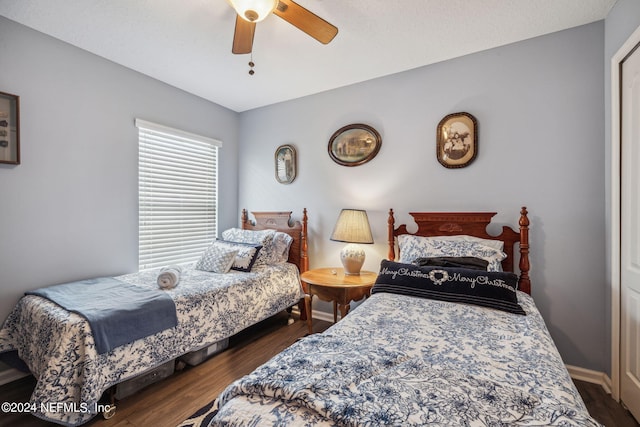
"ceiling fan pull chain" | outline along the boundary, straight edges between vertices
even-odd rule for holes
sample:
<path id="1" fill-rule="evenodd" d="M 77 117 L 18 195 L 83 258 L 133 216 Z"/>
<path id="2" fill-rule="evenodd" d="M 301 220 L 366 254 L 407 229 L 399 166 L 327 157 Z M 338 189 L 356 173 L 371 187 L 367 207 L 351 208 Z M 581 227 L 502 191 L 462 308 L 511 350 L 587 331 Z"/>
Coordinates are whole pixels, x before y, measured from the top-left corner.
<path id="1" fill-rule="evenodd" d="M 253 63 L 252 52 L 251 54 L 251 58 L 249 63 L 247 64 L 250 66 L 249 75 L 254 75 L 255 71 L 254 72 L 253 68 L 255 65 L 254 61 Z"/>

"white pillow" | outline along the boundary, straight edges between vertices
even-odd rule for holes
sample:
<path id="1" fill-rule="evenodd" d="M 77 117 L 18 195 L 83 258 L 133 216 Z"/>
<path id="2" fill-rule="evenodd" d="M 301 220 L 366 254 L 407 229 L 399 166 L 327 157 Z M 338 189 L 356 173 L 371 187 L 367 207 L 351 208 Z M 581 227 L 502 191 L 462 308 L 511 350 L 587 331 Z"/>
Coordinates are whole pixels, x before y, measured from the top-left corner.
<path id="1" fill-rule="evenodd" d="M 462 241 L 466 241 L 475 242 L 487 246 L 494 248 L 502 252 L 504 248 L 504 242 L 500 240 L 485 239 L 467 235 L 453 235 L 451 236 L 442 236 L 424 237 L 427 238 L 434 238 L 439 240 Z"/>
<path id="2" fill-rule="evenodd" d="M 506 258 L 506 254 L 500 250 L 474 241 L 462 240 L 440 239 L 436 237 L 425 237 L 405 234 L 398 236 L 398 241 L 400 253 L 400 258 L 399 262 L 406 263 L 413 263 L 417 258 L 430 257 L 440 257 L 444 256 L 455 257 L 475 257 L 488 261 L 487 271 L 502 271 L 501 261 Z"/>
<path id="3" fill-rule="evenodd" d="M 293 241 L 293 239 L 289 234 L 282 232 L 276 232 L 273 239 L 274 244 L 276 248 L 276 263 L 284 263 L 288 261 L 290 248 Z"/>
<path id="4" fill-rule="evenodd" d="M 235 261 L 238 251 L 237 249 L 224 245 L 216 241 L 205 250 L 199 261 L 195 264 L 195 269 L 205 271 L 220 273 L 227 273 L 231 268 Z"/>

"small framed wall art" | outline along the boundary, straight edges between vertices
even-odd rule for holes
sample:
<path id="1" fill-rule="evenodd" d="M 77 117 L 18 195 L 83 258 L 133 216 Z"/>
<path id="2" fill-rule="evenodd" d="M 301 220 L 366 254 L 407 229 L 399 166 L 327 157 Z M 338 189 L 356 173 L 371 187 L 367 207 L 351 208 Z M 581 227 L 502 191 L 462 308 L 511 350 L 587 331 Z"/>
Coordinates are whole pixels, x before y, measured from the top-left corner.
<path id="1" fill-rule="evenodd" d="M 296 151 L 294 147 L 288 144 L 286 145 L 282 145 L 277 148 L 275 154 L 275 175 L 278 182 L 282 184 L 289 184 L 295 180 L 297 173 L 297 166 Z"/>
<path id="2" fill-rule="evenodd" d="M 380 134 L 372 127 L 364 124 L 351 124 L 338 129 L 332 136 L 329 141 L 328 150 L 330 157 L 337 163 L 344 166 L 356 166 L 361 165 L 369 161 L 375 157 L 380 149 L 382 141 Z"/>
<path id="3" fill-rule="evenodd" d="M 20 140 L 19 136 L 20 132 L 19 125 L 19 97 L 8 93 L 0 92 L 0 163 L 9 164 L 20 164 Z"/>
<path id="4" fill-rule="evenodd" d="M 445 168 L 460 168 L 468 166 L 475 158 L 478 150 L 477 123 L 475 117 L 468 113 L 463 112 L 446 115 L 439 123 L 437 128 L 436 145 L 437 159 Z"/>

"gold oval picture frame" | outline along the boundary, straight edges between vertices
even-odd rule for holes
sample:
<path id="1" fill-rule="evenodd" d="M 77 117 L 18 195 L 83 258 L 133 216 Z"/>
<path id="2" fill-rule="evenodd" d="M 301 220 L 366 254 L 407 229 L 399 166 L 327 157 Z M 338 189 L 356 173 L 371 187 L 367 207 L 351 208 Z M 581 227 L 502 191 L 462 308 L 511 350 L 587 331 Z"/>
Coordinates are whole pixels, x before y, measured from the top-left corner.
<path id="1" fill-rule="evenodd" d="M 460 168 L 468 166 L 476 157 L 478 149 L 477 124 L 475 117 L 468 113 L 464 112 L 460 112 L 447 115 L 440 122 L 437 127 L 436 144 L 436 152 L 438 161 L 446 168 Z"/>
<path id="2" fill-rule="evenodd" d="M 344 166 L 357 166 L 366 163 L 375 157 L 378 153 L 380 149 L 382 141 L 380 134 L 372 127 L 364 124 L 350 124 L 339 129 L 333 134 L 329 141 L 328 150 L 331 159 L 337 163 Z"/>

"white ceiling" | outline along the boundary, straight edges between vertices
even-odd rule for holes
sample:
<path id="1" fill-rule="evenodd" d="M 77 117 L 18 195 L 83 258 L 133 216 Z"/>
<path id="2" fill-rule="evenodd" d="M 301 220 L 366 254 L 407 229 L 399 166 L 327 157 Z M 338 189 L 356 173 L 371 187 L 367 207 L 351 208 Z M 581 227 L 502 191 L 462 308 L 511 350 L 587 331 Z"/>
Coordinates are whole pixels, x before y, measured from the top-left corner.
<path id="1" fill-rule="evenodd" d="M 253 50 L 255 76 L 248 75 L 250 56 L 231 54 L 235 17 L 234 11 L 225 0 L 0 0 L 0 15 L 238 112 L 316 93 L 522 40 L 604 19 L 616 0 L 296 0 L 300 4 L 338 27 L 338 35 L 329 45 L 323 45 L 275 15 L 257 24 Z"/>

